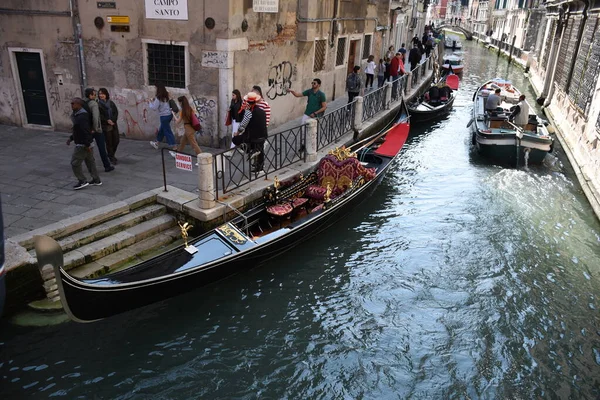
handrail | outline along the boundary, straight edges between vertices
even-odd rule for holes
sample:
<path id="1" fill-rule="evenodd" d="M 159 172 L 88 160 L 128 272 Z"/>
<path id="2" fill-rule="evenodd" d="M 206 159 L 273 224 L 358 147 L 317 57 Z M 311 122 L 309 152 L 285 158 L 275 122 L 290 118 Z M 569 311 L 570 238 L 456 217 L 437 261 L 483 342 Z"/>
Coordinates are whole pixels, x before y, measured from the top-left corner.
<path id="1" fill-rule="evenodd" d="M 317 119 L 317 151 L 328 145 L 336 141 L 355 127 L 354 120 L 356 109 L 356 104 L 357 100 L 354 101 L 338 108 Z"/>
<path id="2" fill-rule="evenodd" d="M 182 154 L 194 157 L 196 157 L 196 155 L 194 155 L 176 150 L 170 149 L 166 147 L 162 147 L 164 148 L 161 148 L 162 170 L 163 174 L 164 192 L 168 192 L 167 187 L 166 172 L 164 155 L 164 151 L 166 150 L 173 153 Z"/>
<path id="3" fill-rule="evenodd" d="M 363 96 L 363 111 L 362 120 L 363 122 L 371 118 L 385 107 L 385 91 L 386 87 L 383 86 Z"/>

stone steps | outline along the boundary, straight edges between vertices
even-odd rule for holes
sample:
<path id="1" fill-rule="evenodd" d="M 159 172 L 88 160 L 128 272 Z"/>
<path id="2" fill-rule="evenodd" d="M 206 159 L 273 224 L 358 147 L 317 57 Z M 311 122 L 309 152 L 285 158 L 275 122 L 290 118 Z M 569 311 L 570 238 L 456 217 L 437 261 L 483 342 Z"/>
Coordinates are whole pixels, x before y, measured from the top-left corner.
<path id="1" fill-rule="evenodd" d="M 167 246 L 176 241 L 181 241 L 181 229 L 177 226 L 165 230 L 138 242 L 94 261 L 75 268 L 69 271 L 69 274 L 78 278 L 95 278 L 122 268 L 126 266 L 144 261 L 141 257 L 146 254 L 153 252 L 163 252 Z"/>

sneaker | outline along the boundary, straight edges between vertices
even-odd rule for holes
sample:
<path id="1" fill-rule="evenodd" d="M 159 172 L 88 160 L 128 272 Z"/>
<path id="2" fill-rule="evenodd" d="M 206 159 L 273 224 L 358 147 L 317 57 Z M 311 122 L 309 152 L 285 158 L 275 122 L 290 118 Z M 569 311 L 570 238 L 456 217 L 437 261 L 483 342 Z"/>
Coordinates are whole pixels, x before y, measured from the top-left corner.
<path id="1" fill-rule="evenodd" d="M 74 190 L 78 190 L 84 188 L 90 184 L 86 181 L 80 181 L 75 185 L 73 187 Z"/>
<path id="2" fill-rule="evenodd" d="M 118 162 L 118 160 L 114 157 L 109 157 L 110 160 L 113 165 L 116 165 Z"/>
<path id="3" fill-rule="evenodd" d="M 88 184 L 94 186 L 98 186 L 102 185 L 102 184 L 101 180 L 97 179 L 98 180 L 94 179 L 90 181 L 89 180 Z"/>
<path id="4" fill-rule="evenodd" d="M 150 141 L 150 144 L 153 148 L 158 149 L 159 145 L 158 147 L 158 142 L 154 141 Z"/>
<path id="5" fill-rule="evenodd" d="M 105 172 L 110 172 L 114 170 L 115 168 L 114 166 L 110 166 L 110 167 L 105 168 Z"/>
<path id="6" fill-rule="evenodd" d="M 169 154 L 174 158 L 176 158 L 176 153 L 172 151 L 169 151 Z"/>

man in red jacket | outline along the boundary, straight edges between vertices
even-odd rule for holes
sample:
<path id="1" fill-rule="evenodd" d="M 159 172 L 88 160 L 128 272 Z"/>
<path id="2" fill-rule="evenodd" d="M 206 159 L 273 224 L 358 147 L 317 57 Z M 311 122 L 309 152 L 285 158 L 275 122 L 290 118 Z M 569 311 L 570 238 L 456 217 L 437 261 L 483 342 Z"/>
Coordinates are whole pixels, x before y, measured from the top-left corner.
<path id="1" fill-rule="evenodd" d="M 398 80 L 405 73 L 404 69 L 404 65 L 402 59 L 402 55 L 399 51 L 391 61 L 390 74 L 392 78 L 393 86 L 393 94 L 397 92 Z"/>

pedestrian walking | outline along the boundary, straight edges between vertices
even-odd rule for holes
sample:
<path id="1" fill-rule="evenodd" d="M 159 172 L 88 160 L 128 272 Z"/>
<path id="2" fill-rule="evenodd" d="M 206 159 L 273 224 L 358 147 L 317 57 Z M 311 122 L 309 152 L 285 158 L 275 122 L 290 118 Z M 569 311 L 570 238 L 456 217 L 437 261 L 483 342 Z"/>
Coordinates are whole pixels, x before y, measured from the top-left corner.
<path id="1" fill-rule="evenodd" d="M 264 144 L 268 135 L 266 121 L 266 112 L 257 105 L 261 98 L 260 95 L 254 92 L 250 92 L 244 97 L 243 118 L 232 140 L 237 147 L 243 144 L 250 145 L 250 157 L 255 159 L 252 166 L 252 172 L 258 172 L 264 169 Z"/>
<path id="2" fill-rule="evenodd" d="M 352 73 L 349 74 L 346 81 L 346 90 L 348 93 L 348 103 L 347 110 L 350 110 L 350 105 L 354 100 L 355 97 L 359 95 L 362 87 L 362 82 L 360 77 L 358 73 L 360 70 L 360 66 L 355 66 Z"/>
<path id="3" fill-rule="evenodd" d="M 179 117 L 176 117 L 176 125 L 184 123 L 184 134 L 180 141 L 180 142 L 176 149 L 177 151 L 182 152 L 188 142 L 197 156 L 202 151 L 197 142 L 195 134 L 201 127 L 198 119 L 189 103 L 189 102 L 186 96 L 181 96 L 177 99 L 181 106 L 180 109 Z M 171 156 L 175 157 L 177 153 L 170 152 Z"/>
<path id="4" fill-rule="evenodd" d="M 252 91 L 260 96 L 260 97 L 259 101 L 258 99 L 256 105 L 264 111 L 265 111 L 266 117 L 266 123 L 267 127 L 268 127 L 270 123 L 271 113 L 271 108 L 267 101 L 263 98 L 262 90 L 260 86 L 255 85 L 252 87 Z"/>
<path id="5" fill-rule="evenodd" d="M 156 149 L 157 149 L 164 138 L 166 138 L 168 146 L 174 150 L 176 147 L 176 141 L 170 125 L 173 118 L 173 111 L 172 111 L 168 92 L 163 84 L 156 84 L 156 95 L 154 99 L 149 101 L 149 108 L 158 111 L 160 119 L 160 125 L 157 134 L 156 141 L 150 141 L 150 145 Z"/>
<path id="6" fill-rule="evenodd" d="M 374 61 L 374 56 L 370 55 L 368 58 L 366 67 L 365 68 L 366 80 L 365 85 L 365 89 L 368 87 L 372 89 L 373 87 L 374 76 L 376 67 L 376 65 Z"/>
<path id="7" fill-rule="evenodd" d="M 231 120 L 232 129 L 232 133 L 237 132 L 243 117 L 243 113 L 241 109 L 243 101 L 240 91 L 236 88 L 232 93 L 231 103 L 229 109 L 229 116 Z"/>
<path id="8" fill-rule="evenodd" d="M 101 88 L 98 90 L 100 118 L 102 130 L 104 134 L 106 142 L 106 146 L 108 157 L 112 164 L 117 164 L 118 161 L 115 155 L 118 146 L 120 142 L 120 136 L 117 122 L 118 118 L 118 109 L 115 103 L 110 98 L 110 94 L 106 88 Z"/>
<path id="9" fill-rule="evenodd" d="M 107 154 L 105 136 L 102 129 L 99 107 L 97 100 L 97 94 L 94 88 L 85 88 L 84 94 L 86 98 L 87 112 L 90 112 L 92 116 L 92 121 L 91 132 L 96 143 L 105 171 L 105 172 L 109 172 L 115 169 L 111 164 Z"/>
<path id="10" fill-rule="evenodd" d="M 92 143 L 94 139 L 91 130 L 91 126 L 90 122 L 92 118 L 90 114 L 84 109 L 84 100 L 80 98 L 72 98 L 71 103 L 72 113 L 71 118 L 73 126 L 73 132 L 65 144 L 69 145 L 75 141 L 75 148 L 72 155 L 71 162 L 72 170 L 78 181 L 73 187 L 76 191 L 92 184 L 98 186 L 102 184 L 98 174 L 93 153 Z M 82 171 L 81 165 L 84 161 L 92 179 L 89 183 Z"/>
<path id="11" fill-rule="evenodd" d="M 379 62 L 377 69 L 378 77 L 378 87 L 382 87 L 384 83 L 385 80 L 386 66 L 383 59 L 380 59 Z"/>
<path id="12" fill-rule="evenodd" d="M 302 118 L 302 124 L 305 124 L 309 118 L 317 118 L 323 115 L 327 107 L 326 98 L 325 93 L 320 90 L 321 84 L 321 80 L 318 78 L 314 78 L 311 84 L 312 88 L 301 92 L 297 92 L 290 89 L 289 92 L 296 97 L 301 97 L 305 96 L 308 97 L 304 114 Z"/>

